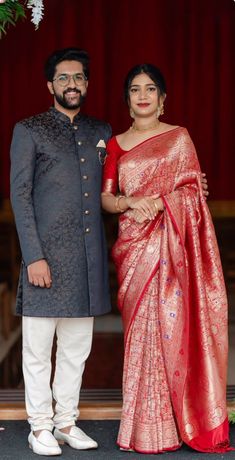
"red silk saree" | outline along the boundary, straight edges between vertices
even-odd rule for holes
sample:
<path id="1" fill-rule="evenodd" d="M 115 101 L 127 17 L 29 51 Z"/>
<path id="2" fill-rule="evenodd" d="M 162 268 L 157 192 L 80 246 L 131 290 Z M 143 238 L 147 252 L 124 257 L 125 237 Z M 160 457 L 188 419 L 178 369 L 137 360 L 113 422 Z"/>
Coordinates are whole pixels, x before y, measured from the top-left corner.
<path id="1" fill-rule="evenodd" d="M 227 301 L 220 259 L 212 221 L 200 185 L 200 168 L 194 146 L 186 129 L 179 127 L 151 138 L 124 152 L 113 137 L 108 144 L 108 156 L 104 172 L 103 190 L 116 194 L 118 188 L 124 196 L 138 196 L 160 194 L 166 207 L 153 221 L 135 223 L 130 209 L 119 216 L 119 234 L 112 253 L 117 271 L 119 286 L 118 303 L 123 319 L 125 346 L 123 381 L 123 408 L 118 440 L 120 447 L 146 453 L 158 453 L 177 449 L 184 442 L 194 449 L 203 452 L 224 452 L 229 449 L 228 423 L 226 405 L 227 338 Z"/>

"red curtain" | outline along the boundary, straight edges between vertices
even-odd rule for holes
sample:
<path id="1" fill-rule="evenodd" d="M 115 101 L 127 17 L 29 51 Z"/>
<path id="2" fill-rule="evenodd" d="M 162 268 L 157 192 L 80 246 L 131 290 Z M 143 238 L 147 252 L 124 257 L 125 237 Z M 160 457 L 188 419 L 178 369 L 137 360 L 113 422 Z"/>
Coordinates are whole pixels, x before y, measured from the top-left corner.
<path id="1" fill-rule="evenodd" d="M 61 47 L 76 46 L 86 48 L 91 57 L 91 78 L 89 84 L 89 93 L 84 110 L 88 113 L 109 121 L 113 128 L 113 132 L 117 133 L 127 128 L 130 124 L 128 112 L 123 102 L 122 87 L 125 75 L 132 65 L 143 62 L 150 62 L 159 66 L 165 75 L 168 88 L 164 120 L 170 123 L 187 127 L 196 146 L 203 170 L 207 173 L 211 199 L 235 199 L 234 174 L 234 158 L 233 117 L 235 101 L 235 0 L 147 0 L 143 2 L 136 0 L 44 0 L 45 16 L 40 25 L 39 30 L 35 31 L 29 19 L 10 28 L 7 33 L 0 41 L 0 57 L 1 61 L 0 82 L 1 113 L 0 134 L 1 174 L 1 192 L 4 197 L 9 197 L 9 148 L 14 122 L 44 110 L 52 103 L 43 74 L 44 61 L 51 52 Z"/>

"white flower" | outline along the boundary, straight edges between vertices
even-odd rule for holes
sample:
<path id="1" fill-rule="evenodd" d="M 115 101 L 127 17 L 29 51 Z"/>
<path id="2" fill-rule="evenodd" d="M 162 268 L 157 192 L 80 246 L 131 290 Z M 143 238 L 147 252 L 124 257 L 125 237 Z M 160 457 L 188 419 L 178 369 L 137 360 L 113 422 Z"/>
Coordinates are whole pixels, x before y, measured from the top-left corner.
<path id="1" fill-rule="evenodd" d="M 43 8 L 44 10 L 43 0 L 28 0 L 27 5 L 27 7 L 32 9 L 31 20 L 31 22 L 35 25 L 35 29 L 38 29 L 40 21 L 42 20 L 43 16 Z"/>

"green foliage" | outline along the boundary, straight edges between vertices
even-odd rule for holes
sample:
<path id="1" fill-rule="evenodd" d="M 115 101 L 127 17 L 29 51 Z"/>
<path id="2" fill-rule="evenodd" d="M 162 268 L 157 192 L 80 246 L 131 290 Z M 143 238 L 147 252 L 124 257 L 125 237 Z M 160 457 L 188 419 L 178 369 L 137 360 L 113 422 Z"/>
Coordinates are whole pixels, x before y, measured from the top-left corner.
<path id="1" fill-rule="evenodd" d="M 4 33 L 5 34 L 6 34 L 6 30 L 9 25 L 11 25 L 15 26 L 18 19 L 22 19 L 26 17 L 25 10 L 25 6 L 17 0 L 6 0 L 6 2 L 1 4 L 0 5 L 0 39 Z"/>
<path id="2" fill-rule="evenodd" d="M 228 416 L 228 418 L 229 422 L 234 424 L 235 422 L 235 410 L 234 410 L 230 412 Z"/>

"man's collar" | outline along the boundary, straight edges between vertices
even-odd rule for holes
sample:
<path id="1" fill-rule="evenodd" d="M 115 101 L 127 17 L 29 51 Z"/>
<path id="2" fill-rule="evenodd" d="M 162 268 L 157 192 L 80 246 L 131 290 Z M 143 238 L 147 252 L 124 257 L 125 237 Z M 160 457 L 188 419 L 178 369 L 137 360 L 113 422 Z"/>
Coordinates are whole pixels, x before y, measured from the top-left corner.
<path id="1" fill-rule="evenodd" d="M 59 120 L 61 120 L 66 123 L 71 123 L 71 119 L 64 113 L 60 111 L 53 106 L 48 110 Z M 75 123 L 79 121 L 81 119 L 82 115 L 79 111 L 74 117 L 73 119 L 73 123 Z"/>

